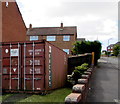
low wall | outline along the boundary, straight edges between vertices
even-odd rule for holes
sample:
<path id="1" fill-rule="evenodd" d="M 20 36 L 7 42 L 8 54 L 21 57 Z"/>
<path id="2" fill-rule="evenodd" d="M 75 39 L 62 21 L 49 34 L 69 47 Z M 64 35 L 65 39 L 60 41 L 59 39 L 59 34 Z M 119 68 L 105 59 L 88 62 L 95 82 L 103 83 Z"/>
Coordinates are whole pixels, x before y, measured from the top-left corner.
<path id="1" fill-rule="evenodd" d="M 82 78 L 78 79 L 78 83 L 72 87 L 72 93 L 71 93 L 67 96 L 66 96 L 65 100 L 65 104 L 85 104 L 86 102 L 88 93 L 91 86 L 90 84 L 91 76 L 94 70 L 94 68 L 89 68 L 82 76 Z"/>

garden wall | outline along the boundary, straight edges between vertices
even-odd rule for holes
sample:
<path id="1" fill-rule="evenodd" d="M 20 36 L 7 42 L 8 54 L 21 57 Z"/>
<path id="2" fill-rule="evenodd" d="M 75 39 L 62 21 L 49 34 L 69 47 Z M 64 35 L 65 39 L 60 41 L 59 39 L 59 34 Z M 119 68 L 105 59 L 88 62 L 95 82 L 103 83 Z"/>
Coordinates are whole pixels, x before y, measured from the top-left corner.
<path id="1" fill-rule="evenodd" d="M 84 63 L 88 63 L 90 67 L 92 60 L 92 54 L 90 53 L 84 53 L 86 54 L 82 54 L 75 56 L 77 55 L 69 56 L 68 61 L 68 74 L 72 74 L 73 71 L 76 66 L 79 66 L 83 64 Z"/>

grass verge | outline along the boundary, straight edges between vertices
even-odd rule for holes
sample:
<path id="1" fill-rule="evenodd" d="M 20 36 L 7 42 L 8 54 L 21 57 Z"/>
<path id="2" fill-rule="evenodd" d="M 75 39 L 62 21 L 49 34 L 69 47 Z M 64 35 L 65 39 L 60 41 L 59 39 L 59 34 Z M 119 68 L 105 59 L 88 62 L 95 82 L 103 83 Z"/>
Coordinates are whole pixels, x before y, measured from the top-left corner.
<path id="1" fill-rule="evenodd" d="M 15 102 L 19 104 L 21 102 L 64 102 L 65 97 L 72 92 L 71 88 L 63 88 L 55 90 L 51 93 L 43 96 L 41 95 L 31 94 L 30 96 L 29 93 L 27 97 L 20 99 L 19 95 L 20 96 L 24 96 L 25 95 L 26 96 L 26 94 L 6 94 L 2 96 L 2 101 L 7 102 Z"/>
<path id="2" fill-rule="evenodd" d="M 21 102 L 64 102 L 65 97 L 69 94 L 71 93 L 71 89 L 67 88 L 64 88 L 56 90 L 49 94 L 44 96 L 38 95 L 33 95 L 27 98 L 20 101 Z"/>

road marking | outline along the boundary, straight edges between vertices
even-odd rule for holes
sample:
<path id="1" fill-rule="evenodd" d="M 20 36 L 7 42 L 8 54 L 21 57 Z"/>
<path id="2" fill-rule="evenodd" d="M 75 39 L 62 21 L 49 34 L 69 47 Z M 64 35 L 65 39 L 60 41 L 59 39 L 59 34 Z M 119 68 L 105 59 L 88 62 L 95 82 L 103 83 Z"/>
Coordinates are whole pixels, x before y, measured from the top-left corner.
<path id="1" fill-rule="evenodd" d="M 120 100 L 116 99 L 114 99 L 114 103 L 115 102 L 118 104 L 120 104 Z"/>
<path id="2" fill-rule="evenodd" d="M 99 60 L 99 62 L 105 62 L 106 63 L 108 61 L 104 60 Z"/>

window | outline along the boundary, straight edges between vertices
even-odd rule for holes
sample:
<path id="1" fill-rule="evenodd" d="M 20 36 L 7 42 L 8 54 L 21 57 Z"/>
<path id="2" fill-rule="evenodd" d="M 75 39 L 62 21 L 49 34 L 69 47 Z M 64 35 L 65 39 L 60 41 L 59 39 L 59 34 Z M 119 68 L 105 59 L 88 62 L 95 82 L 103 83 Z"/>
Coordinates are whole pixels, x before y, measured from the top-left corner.
<path id="1" fill-rule="evenodd" d="M 68 55 L 69 53 L 69 49 L 63 49 L 63 51 L 67 53 Z"/>
<path id="2" fill-rule="evenodd" d="M 38 40 L 38 36 L 30 36 L 30 41 Z"/>
<path id="3" fill-rule="evenodd" d="M 56 36 L 47 36 L 47 41 L 56 41 Z"/>
<path id="4" fill-rule="evenodd" d="M 63 41 L 70 41 L 70 36 L 63 36 Z"/>

